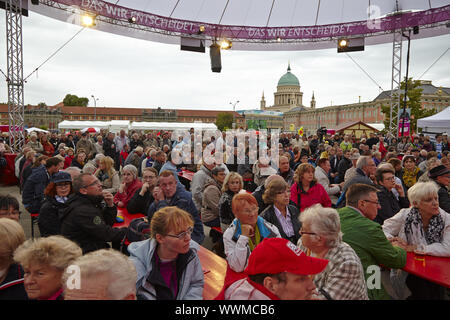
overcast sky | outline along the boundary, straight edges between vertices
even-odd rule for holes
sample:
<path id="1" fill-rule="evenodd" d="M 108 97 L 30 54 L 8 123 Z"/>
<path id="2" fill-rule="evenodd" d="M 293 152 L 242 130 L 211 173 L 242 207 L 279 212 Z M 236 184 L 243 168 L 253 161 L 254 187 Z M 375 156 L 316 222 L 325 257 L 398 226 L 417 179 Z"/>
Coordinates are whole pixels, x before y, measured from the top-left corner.
<path id="1" fill-rule="evenodd" d="M 359 96 L 363 102 L 373 100 L 380 92 L 378 86 L 390 91 L 392 55 L 392 44 L 366 46 L 365 51 L 349 53 L 379 85 L 374 84 L 344 53 L 337 54 L 336 49 L 308 51 L 271 52 L 239 51 L 222 51 L 222 73 L 211 73 L 209 54 L 180 51 L 179 45 L 163 44 L 130 38 L 93 30 L 85 29 L 54 57 L 29 78 L 25 86 L 25 104 L 36 104 L 44 101 L 47 105 L 54 105 L 62 101 L 67 93 L 90 98 L 89 106 L 94 106 L 91 94 L 98 98 L 97 106 L 118 107 L 174 108 L 216 110 L 232 110 L 231 102 L 241 101 L 235 106 L 237 110 L 258 108 L 263 90 L 268 106 L 273 104 L 277 81 L 285 73 L 290 60 L 292 72 L 299 79 L 303 96 L 303 105 L 309 106 L 313 90 L 318 107 L 358 102 Z M 30 16 L 23 19 L 24 77 L 26 77 L 78 31 L 80 27 L 30 12 Z M 450 34 L 438 37 L 411 41 L 410 75 L 417 79 L 450 45 Z M 450 87 L 450 50 L 421 79 L 432 80 L 435 86 Z M 0 69 L 6 73 L 5 12 L 0 10 L 0 58 Z M 7 102 L 6 81 L 0 81 L 0 102 Z M 406 40 L 403 46 L 403 57 L 402 76 L 406 73 Z"/>

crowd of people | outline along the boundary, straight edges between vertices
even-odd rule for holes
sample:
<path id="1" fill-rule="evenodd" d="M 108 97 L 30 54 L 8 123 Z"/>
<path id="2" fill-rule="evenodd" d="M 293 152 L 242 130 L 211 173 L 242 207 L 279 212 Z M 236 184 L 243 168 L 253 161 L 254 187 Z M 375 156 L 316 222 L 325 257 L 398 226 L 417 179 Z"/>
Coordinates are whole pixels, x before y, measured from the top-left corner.
<path id="1" fill-rule="evenodd" d="M 345 134 L 300 136 L 292 133 L 270 134 L 253 148 L 248 138 L 225 139 L 226 135 L 197 137 L 192 128 L 187 135 L 179 136 L 167 131 L 151 132 L 114 132 L 31 133 L 15 162 L 15 172 L 18 179 L 21 199 L 5 194 L 0 195 L 0 219 L 0 233 L 0 277 L 0 299 L 27 299 L 50 300 L 91 299 L 202 300 L 204 275 L 197 252 L 208 236 L 213 244 L 212 250 L 227 261 L 229 271 L 222 291 L 216 299 L 317 299 L 332 300 L 443 299 L 446 293 L 444 287 L 400 270 L 405 266 L 407 251 L 450 258 L 450 144 L 446 134 L 436 135 L 434 140 L 423 134 L 398 139 L 374 133 L 359 136 Z M 129 214 L 143 213 L 147 232 L 113 225 L 121 220 L 117 210 L 126 209 Z M 27 240 L 21 224 L 20 200 L 28 214 L 36 215 L 40 235 Z M 82 287 L 77 287 L 70 275 L 74 265 L 81 270 Z M 374 268 L 380 268 L 380 286 L 370 283 Z M 193 172 L 192 181 L 186 180 L 178 174 L 183 171 Z M 137 232 L 144 237 L 136 241 L 130 235 Z M 260 155 L 253 164 L 251 160 L 255 154 Z M 224 157 L 217 157 L 218 151 L 223 151 Z M 246 135 L 242 128 L 237 134 Z"/>

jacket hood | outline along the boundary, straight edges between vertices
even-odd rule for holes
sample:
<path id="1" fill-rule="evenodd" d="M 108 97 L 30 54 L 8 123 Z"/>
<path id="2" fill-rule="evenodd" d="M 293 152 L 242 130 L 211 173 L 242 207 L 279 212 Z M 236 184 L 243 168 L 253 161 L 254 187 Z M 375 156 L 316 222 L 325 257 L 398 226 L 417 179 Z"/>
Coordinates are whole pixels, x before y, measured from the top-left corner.
<path id="1" fill-rule="evenodd" d="M 204 186 L 204 190 L 209 186 L 215 186 L 219 188 L 219 190 L 223 187 L 217 183 L 217 181 L 210 177 L 208 177 L 205 182 Z"/>

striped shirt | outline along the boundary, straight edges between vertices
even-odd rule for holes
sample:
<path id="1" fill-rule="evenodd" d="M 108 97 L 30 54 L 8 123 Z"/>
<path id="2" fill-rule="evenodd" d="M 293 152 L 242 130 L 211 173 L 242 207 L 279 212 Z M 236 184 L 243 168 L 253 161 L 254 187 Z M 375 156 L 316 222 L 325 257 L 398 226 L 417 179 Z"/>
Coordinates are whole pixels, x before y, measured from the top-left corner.
<path id="1" fill-rule="evenodd" d="M 291 215 L 289 211 L 288 206 L 286 206 L 286 218 L 275 205 L 273 207 L 276 215 L 281 225 L 284 232 L 287 236 L 287 237 L 291 237 L 295 235 L 292 223 L 291 216 Z"/>

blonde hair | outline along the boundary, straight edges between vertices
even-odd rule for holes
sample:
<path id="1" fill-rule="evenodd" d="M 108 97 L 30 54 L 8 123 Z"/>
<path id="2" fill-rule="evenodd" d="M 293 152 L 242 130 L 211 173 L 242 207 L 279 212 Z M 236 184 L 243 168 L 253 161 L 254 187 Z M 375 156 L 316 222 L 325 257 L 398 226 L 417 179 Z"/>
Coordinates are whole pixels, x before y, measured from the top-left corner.
<path id="1" fill-rule="evenodd" d="M 150 227 L 151 231 L 151 238 L 155 239 L 157 234 L 163 235 L 164 236 L 168 234 L 172 229 L 175 233 L 183 231 L 182 229 L 187 226 L 191 227 L 195 224 L 190 214 L 183 210 L 179 208 L 174 206 L 169 207 L 165 207 L 157 211 L 152 218 Z"/>
<path id="2" fill-rule="evenodd" d="M 0 240 L 1 238 L 0 247 L 0 269 L 7 267 L 14 262 L 13 256 L 14 252 L 26 239 L 24 231 L 22 227 L 19 223 L 14 220 L 7 218 L 0 218 Z"/>
<path id="3" fill-rule="evenodd" d="M 82 249 L 74 242 L 61 236 L 51 236 L 49 237 L 45 237 L 34 239 L 29 239 L 16 250 L 14 254 L 14 260 L 25 268 L 29 268 L 31 264 L 36 263 L 50 266 L 58 269 L 63 270 L 74 260 L 82 255 Z"/>
<path id="4" fill-rule="evenodd" d="M 114 161 L 111 157 L 107 156 L 100 159 L 100 163 L 104 164 L 105 166 L 105 170 L 110 178 L 111 178 L 114 176 L 115 172 L 114 165 Z M 97 170 L 95 175 L 98 177 L 100 170 Z"/>
<path id="5" fill-rule="evenodd" d="M 233 179 L 238 178 L 240 182 L 240 189 L 244 188 L 243 187 L 243 181 L 242 177 L 239 173 L 232 171 L 226 175 L 226 176 L 224 180 L 222 188 L 222 192 L 229 191 L 228 182 Z"/>

